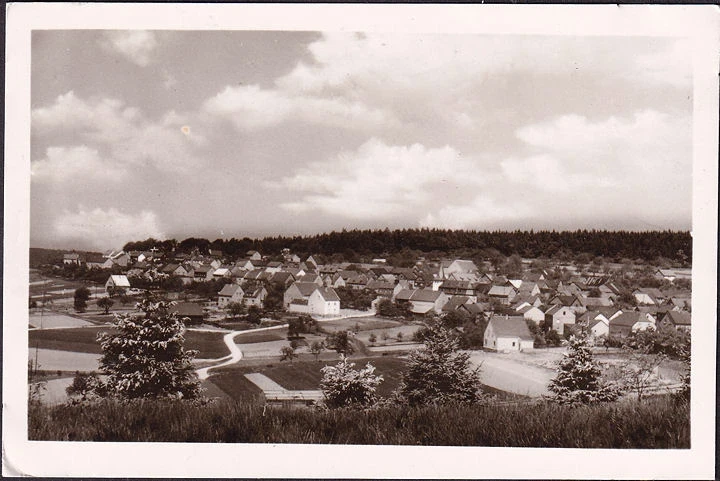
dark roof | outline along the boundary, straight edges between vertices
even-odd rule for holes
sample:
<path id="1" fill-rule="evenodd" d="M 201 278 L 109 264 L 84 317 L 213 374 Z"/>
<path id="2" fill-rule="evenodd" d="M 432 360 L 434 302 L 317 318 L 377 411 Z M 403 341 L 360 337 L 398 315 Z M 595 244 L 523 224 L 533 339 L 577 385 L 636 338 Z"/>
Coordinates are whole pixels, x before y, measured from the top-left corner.
<path id="1" fill-rule="evenodd" d="M 372 290 L 385 289 L 389 289 L 391 290 L 395 288 L 395 284 L 388 282 L 384 281 L 372 280 L 367 283 L 367 288 Z"/>
<path id="2" fill-rule="evenodd" d="M 281 283 L 286 283 L 288 279 L 294 279 L 294 277 L 292 273 L 284 271 L 281 271 L 274 274 L 271 279 L 272 282 Z"/>
<path id="3" fill-rule="evenodd" d="M 430 289 L 419 289 L 415 291 L 410 300 L 412 301 L 427 302 L 435 302 L 439 298 L 442 293 L 441 291 L 434 291 Z"/>
<path id="4" fill-rule="evenodd" d="M 500 316 L 494 316 L 490 321 L 492 324 L 496 337 L 517 337 L 524 340 L 535 340 L 529 330 L 525 319 L 521 316 L 510 316 L 506 317 Z"/>
<path id="5" fill-rule="evenodd" d="M 410 289 L 404 289 L 402 290 L 396 294 L 395 299 L 398 300 L 405 301 L 409 301 L 413 295 L 414 294 L 414 290 Z"/>
<path id="6" fill-rule="evenodd" d="M 240 287 L 239 285 L 233 284 L 226 284 L 218 294 L 220 296 L 225 296 L 230 297 L 234 295 Z"/>
<path id="7" fill-rule="evenodd" d="M 632 327 L 637 322 L 642 320 L 641 315 L 642 317 L 643 313 L 636 311 L 630 311 L 622 314 L 611 320 L 610 319 L 610 324 L 616 326 L 621 326 Z"/>
<path id="8" fill-rule="evenodd" d="M 310 282 L 295 282 L 293 285 L 297 287 L 301 294 L 305 297 L 310 296 L 315 290 L 319 288 L 317 284 Z"/>
<path id="9" fill-rule="evenodd" d="M 333 288 L 329 287 L 318 287 L 317 289 L 325 300 L 326 301 L 335 301 L 339 302 L 340 300 L 336 292 Z"/>
<path id="10" fill-rule="evenodd" d="M 178 316 L 183 317 L 190 317 L 203 316 L 203 311 L 202 307 L 198 304 L 189 302 L 180 302 L 170 308 L 170 312 L 175 312 Z"/>
<path id="11" fill-rule="evenodd" d="M 675 325 L 687 325 L 687 326 L 691 325 L 691 314 L 687 312 L 681 311 L 667 311 L 665 318 L 671 322 Z"/>

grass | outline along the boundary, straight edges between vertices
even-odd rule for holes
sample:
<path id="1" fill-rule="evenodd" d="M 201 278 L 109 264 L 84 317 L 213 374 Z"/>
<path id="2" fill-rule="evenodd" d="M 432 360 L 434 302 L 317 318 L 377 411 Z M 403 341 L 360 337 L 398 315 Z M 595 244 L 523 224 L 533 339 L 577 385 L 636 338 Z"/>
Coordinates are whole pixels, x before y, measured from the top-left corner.
<path id="1" fill-rule="evenodd" d="M 99 332 L 117 332 L 113 329 L 108 327 L 86 327 L 82 328 L 36 330 L 29 330 L 29 347 L 34 348 L 59 350 L 64 351 L 97 354 L 102 353 L 100 346 L 96 339 Z M 185 348 L 191 350 L 199 350 L 197 358 L 219 358 L 231 354 L 222 340 L 224 333 L 220 332 L 186 331 L 185 336 Z"/>
<path id="2" fill-rule="evenodd" d="M 94 404 L 66 405 L 51 407 L 32 404 L 29 409 L 29 439 L 33 440 L 266 443 L 481 446 L 522 447 L 688 449 L 690 444 L 689 405 L 676 403 L 668 395 L 640 403 L 636 401 L 573 408 L 553 404 L 452 406 L 414 408 L 391 406 L 367 410 L 341 410 L 333 411 L 291 408 L 263 408 L 261 404 L 220 401 L 203 406 L 179 402 L 144 401 L 128 403 L 106 400 Z"/>
<path id="3" fill-rule="evenodd" d="M 361 318 L 351 318 L 320 322 L 319 324 L 325 331 L 332 332 L 344 330 L 351 330 L 356 331 L 356 326 L 358 332 L 362 331 L 391 328 L 401 326 L 401 322 L 375 317 L 365 317 Z"/>
<path id="4" fill-rule="evenodd" d="M 268 342 L 287 339 L 287 329 L 276 329 L 278 330 L 265 331 L 241 334 L 235 337 L 235 344 L 247 344 Z"/>

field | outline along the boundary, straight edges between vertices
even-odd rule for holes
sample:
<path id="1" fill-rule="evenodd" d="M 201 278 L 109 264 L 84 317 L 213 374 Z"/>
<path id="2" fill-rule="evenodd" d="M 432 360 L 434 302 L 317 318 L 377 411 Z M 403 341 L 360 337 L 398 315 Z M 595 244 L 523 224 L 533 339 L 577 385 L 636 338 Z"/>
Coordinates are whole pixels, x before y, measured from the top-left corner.
<path id="1" fill-rule="evenodd" d="M 357 332 L 366 331 L 376 329 L 383 329 L 402 326 L 402 323 L 392 320 L 371 316 L 367 317 L 355 318 L 350 318 L 327 321 L 321 321 L 319 324 L 323 329 L 329 332 L 334 332 L 344 330 L 350 330 Z"/>
<path id="2" fill-rule="evenodd" d="M 247 397 L 246 384 L 237 382 L 237 378 L 245 379 L 243 374 L 254 373 L 260 373 L 264 374 L 288 390 L 312 390 L 319 389 L 322 374 L 321 370 L 324 366 L 337 364 L 337 359 L 317 362 L 313 360 L 289 363 L 270 363 L 265 365 L 253 366 L 236 365 L 218 369 L 209 379 L 233 399 L 240 400 Z M 377 394 L 382 397 L 389 396 L 398 386 L 401 374 L 404 369 L 404 361 L 396 357 L 375 357 L 371 358 L 354 358 L 350 360 L 355 363 L 357 368 L 364 367 L 368 361 L 376 368 L 376 374 L 383 375 L 384 380 L 378 387 Z"/>
<path id="3" fill-rule="evenodd" d="M 28 436 L 30 440 L 87 441 L 271 443 L 311 443 L 336 444 L 532 447 L 682 449 L 690 448 L 690 416 L 688 404 L 675 402 L 670 396 L 660 396 L 643 402 L 627 401 L 605 405 L 569 407 L 547 403 L 412 408 L 391 406 L 368 410 L 338 410 L 330 411 L 290 408 L 264 408 L 259 404 L 222 401 L 203 406 L 179 402 L 150 401 L 121 403 L 108 400 L 95 404 L 48 406 L 34 404 L 29 407 Z"/>
<path id="4" fill-rule="evenodd" d="M 86 327 L 80 328 L 33 330 L 29 331 L 29 348 L 48 349 L 81 353 L 101 354 L 101 349 L 96 340 L 99 332 L 114 332 L 111 327 Z M 185 334 L 185 348 L 199 351 L 197 358 L 201 359 L 218 358 L 226 356 L 230 353 L 222 340 L 224 333 L 220 332 L 209 332 L 188 330 Z"/>

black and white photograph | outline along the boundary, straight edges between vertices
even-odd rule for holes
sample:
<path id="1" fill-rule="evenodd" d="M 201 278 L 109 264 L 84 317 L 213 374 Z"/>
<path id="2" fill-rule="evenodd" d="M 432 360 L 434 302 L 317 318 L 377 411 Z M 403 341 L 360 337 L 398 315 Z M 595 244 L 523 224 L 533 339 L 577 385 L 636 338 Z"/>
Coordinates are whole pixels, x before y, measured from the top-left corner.
<path id="1" fill-rule="evenodd" d="M 704 7 L 408 5 L 211 5 L 9 4 L 8 9 L 8 78 L 6 93 L 3 469 L 6 475 L 100 476 L 341 477 L 713 478 L 714 469 L 717 209 L 717 11 Z"/>

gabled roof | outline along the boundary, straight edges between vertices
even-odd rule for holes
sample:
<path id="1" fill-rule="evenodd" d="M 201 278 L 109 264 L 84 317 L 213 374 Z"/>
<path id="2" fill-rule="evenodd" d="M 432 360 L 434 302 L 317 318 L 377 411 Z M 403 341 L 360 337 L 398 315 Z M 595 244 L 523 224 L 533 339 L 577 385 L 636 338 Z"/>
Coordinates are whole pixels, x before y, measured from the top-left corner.
<path id="1" fill-rule="evenodd" d="M 457 309 L 461 306 L 468 303 L 470 301 L 469 297 L 465 296 L 454 296 L 443 306 L 442 311 L 447 312 L 455 311 Z"/>
<path id="2" fill-rule="evenodd" d="M 471 289 L 474 287 L 470 281 L 458 280 L 444 280 L 439 288 L 458 289 Z"/>
<path id="3" fill-rule="evenodd" d="M 503 286 L 493 285 L 488 292 L 488 296 L 499 296 L 506 297 L 512 295 L 515 291 L 514 287 L 510 286 Z"/>
<path id="4" fill-rule="evenodd" d="M 282 263 L 277 261 L 271 261 L 266 264 L 266 267 L 273 268 L 281 267 L 282 265 Z"/>
<path id="5" fill-rule="evenodd" d="M 257 288 L 251 292 L 249 291 L 244 293 L 244 297 L 251 298 L 259 298 L 262 294 L 264 290 L 266 292 L 265 288 L 261 286 Z"/>
<path id="6" fill-rule="evenodd" d="M 180 264 L 176 264 L 173 263 L 166 265 L 162 270 L 161 272 L 166 273 L 171 273 L 178 269 L 180 266 Z"/>
<path id="7" fill-rule="evenodd" d="M 226 284 L 221 290 L 218 294 L 220 296 L 227 297 L 231 297 L 239 290 L 243 291 L 242 290 L 240 286 L 236 284 Z"/>
<path id="8" fill-rule="evenodd" d="M 111 275 L 111 280 L 112 278 L 113 284 L 117 287 L 131 287 L 128 278 L 124 275 Z"/>
<path id="9" fill-rule="evenodd" d="M 372 280 L 368 282 L 366 287 L 371 290 L 387 289 L 392 290 L 395 288 L 395 284 L 388 282 L 377 280 Z"/>
<path id="10" fill-rule="evenodd" d="M 317 287 L 316 291 L 317 290 L 324 299 L 326 301 L 335 301 L 339 302 L 340 300 L 336 292 L 333 288 L 329 287 Z"/>
<path id="11" fill-rule="evenodd" d="M 272 276 L 270 280 L 273 282 L 278 283 L 286 283 L 288 279 L 295 279 L 293 274 L 291 272 L 281 271 L 276 273 Z"/>
<path id="12" fill-rule="evenodd" d="M 319 288 L 319 286 L 312 282 L 300 282 L 298 281 L 292 284 L 292 285 L 297 287 L 301 295 L 305 297 L 309 297 L 315 290 Z"/>
<path id="13" fill-rule="evenodd" d="M 434 291 L 430 289 L 419 289 L 415 291 L 410 300 L 412 301 L 425 302 L 435 302 L 443 293 L 440 291 Z"/>
<path id="14" fill-rule="evenodd" d="M 634 326 L 637 322 L 645 320 L 645 315 L 638 311 L 629 311 L 631 312 L 626 312 L 609 321 L 611 325 L 620 326 L 630 327 Z"/>
<path id="15" fill-rule="evenodd" d="M 223 267 L 216 269 L 213 273 L 214 276 L 224 276 L 229 274 L 230 272 L 228 268 L 221 268 Z"/>
<path id="16" fill-rule="evenodd" d="M 395 297 L 396 301 L 409 301 L 413 295 L 415 291 L 416 290 L 410 289 L 404 289 L 397 293 Z"/>
<path id="17" fill-rule="evenodd" d="M 687 312 L 683 311 L 668 311 L 666 314 L 665 319 L 669 320 L 672 324 L 677 325 L 691 326 L 691 314 Z"/>
<path id="18" fill-rule="evenodd" d="M 79 254 L 75 253 L 67 253 L 63 255 L 63 258 L 66 260 L 79 260 Z"/>
<path id="19" fill-rule="evenodd" d="M 506 317 L 500 316 L 493 316 L 489 322 L 492 326 L 493 331 L 498 338 L 503 337 L 517 337 L 523 340 L 534 340 L 533 336 L 530 332 L 525 319 L 521 316 L 510 316 Z"/>

